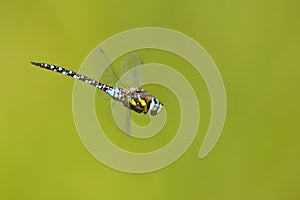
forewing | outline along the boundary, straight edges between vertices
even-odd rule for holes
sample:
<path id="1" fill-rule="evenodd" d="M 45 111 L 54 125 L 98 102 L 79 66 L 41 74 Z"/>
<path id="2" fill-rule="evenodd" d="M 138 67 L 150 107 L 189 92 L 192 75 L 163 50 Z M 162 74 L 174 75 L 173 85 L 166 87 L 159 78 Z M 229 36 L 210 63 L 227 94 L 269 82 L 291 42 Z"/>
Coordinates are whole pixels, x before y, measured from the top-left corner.
<path id="1" fill-rule="evenodd" d="M 141 57 L 134 53 L 130 53 L 132 54 L 127 55 L 122 63 L 120 67 L 120 73 L 122 76 L 121 82 L 122 81 L 127 87 L 131 88 L 140 87 L 142 84 L 142 69 L 143 61 Z M 124 76 L 122 75 L 126 74 L 126 76 Z"/>
<path id="2" fill-rule="evenodd" d="M 100 77 L 100 82 L 106 84 L 106 85 L 115 86 L 118 81 L 120 78 L 119 74 L 111 61 L 102 48 L 98 48 L 95 50 L 94 57 L 94 63 L 98 75 L 102 72 L 103 72 L 101 78 Z"/>

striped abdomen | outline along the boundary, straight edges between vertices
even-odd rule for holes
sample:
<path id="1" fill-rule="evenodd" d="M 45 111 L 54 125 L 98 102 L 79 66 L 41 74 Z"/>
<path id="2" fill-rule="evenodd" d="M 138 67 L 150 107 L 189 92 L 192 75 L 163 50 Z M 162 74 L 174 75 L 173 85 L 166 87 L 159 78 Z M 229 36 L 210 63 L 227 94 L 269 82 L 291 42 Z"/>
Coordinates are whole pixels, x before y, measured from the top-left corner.
<path id="1" fill-rule="evenodd" d="M 116 100 L 121 101 L 123 96 L 122 89 L 116 87 L 116 88 L 107 85 L 99 82 L 86 76 L 61 67 L 45 63 L 33 62 L 30 63 L 37 66 L 43 68 L 69 76 L 87 83 L 105 92 L 110 96 Z"/>

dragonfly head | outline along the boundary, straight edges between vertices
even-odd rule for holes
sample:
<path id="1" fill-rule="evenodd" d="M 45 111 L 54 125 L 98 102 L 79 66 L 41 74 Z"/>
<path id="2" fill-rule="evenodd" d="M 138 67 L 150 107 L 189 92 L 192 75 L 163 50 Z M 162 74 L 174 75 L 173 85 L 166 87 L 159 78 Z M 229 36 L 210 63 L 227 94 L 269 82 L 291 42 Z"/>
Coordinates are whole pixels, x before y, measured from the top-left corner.
<path id="1" fill-rule="evenodd" d="M 163 104 L 158 101 L 160 100 L 156 99 L 158 98 L 152 97 L 149 110 L 150 110 L 150 114 L 153 116 L 158 114 L 163 108 Z"/>

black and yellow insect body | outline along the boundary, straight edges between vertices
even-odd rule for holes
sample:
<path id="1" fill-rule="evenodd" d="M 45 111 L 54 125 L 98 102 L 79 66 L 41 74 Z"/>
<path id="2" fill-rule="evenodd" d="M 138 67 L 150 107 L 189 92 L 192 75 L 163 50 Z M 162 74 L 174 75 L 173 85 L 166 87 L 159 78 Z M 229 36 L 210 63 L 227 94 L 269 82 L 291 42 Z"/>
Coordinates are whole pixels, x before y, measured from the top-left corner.
<path id="1" fill-rule="evenodd" d="M 149 110 L 151 115 L 155 115 L 159 113 L 162 109 L 163 105 L 158 99 L 142 88 L 140 87 L 127 88 L 113 87 L 97 81 L 86 76 L 64 68 L 50 64 L 38 62 L 31 62 L 33 65 L 49 70 L 63 74 L 72 77 L 76 79 L 87 83 L 93 86 L 106 93 L 115 100 L 120 102 L 126 107 L 138 113 L 142 113 L 147 114 Z"/>

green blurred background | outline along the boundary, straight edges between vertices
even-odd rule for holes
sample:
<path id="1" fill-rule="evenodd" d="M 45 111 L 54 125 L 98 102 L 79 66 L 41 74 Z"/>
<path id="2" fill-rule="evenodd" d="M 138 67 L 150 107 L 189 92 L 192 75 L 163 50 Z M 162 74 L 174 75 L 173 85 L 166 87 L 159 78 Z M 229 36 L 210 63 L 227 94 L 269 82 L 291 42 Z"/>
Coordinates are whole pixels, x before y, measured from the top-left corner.
<path id="1" fill-rule="evenodd" d="M 300 25 L 299 3 L 293 0 L 233 1 L 126 1 L 16 1 L 1 1 L 0 15 L 1 25 L 1 72 L 0 159 L 0 199 L 171 199 L 300 199 L 300 147 L 299 143 L 300 123 L 299 89 L 300 78 L 299 45 Z M 155 26 L 169 28 L 185 33 L 200 43 L 210 54 L 218 66 L 223 77 L 227 92 L 228 106 L 227 118 L 222 136 L 213 151 L 204 160 L 198 160 L 197 155 L 206 130 L 209 118 L 209 100 L 207 91 L 203 92 L 204 100 L 199 102 L 204 118 L 195 141 L 189 149 L 179 160 L 168 167 L 156 172 L 138 175 L 122 173 L 109 168 L 100 163 L 90 155 L 82 144 L 76 131 L 72 114 L 72 91 L 74 81 L 64 77 L 32 67 L 29 60 L 45 61 L 77 70 L 85 57 L 97 44 L 114 34 L 133 28 L 146 26 Z M 199 79 L 200 96 L 204 84 L 199 76 L 195 78 L 188 68 L 181 68 L 196 88 Z M 172 63 L 167 54 L 162 58 L 168 63 Z M 118 143 L 118 137 L 112 136 L 114 141 Z"/>

